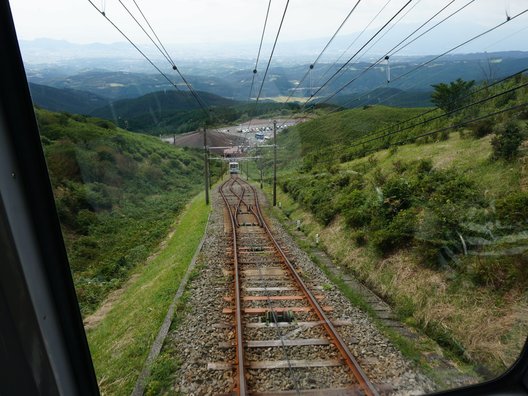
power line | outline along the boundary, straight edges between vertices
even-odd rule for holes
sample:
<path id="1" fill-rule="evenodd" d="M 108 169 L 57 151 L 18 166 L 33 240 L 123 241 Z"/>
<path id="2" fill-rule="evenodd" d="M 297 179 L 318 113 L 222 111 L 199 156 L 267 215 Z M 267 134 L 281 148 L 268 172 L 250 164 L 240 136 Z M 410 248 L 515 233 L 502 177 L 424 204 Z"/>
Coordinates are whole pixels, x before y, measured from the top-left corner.
<path id="1" fill-rule="evenodd" d="M 452 48 L 444 52 L 421 64 L 401 75 L 397 77 L 392 80 L 393 82 L 398 80 L 406 76 L 427 65 L 437 59 L 481 37 L 486 34 L 491 32 L 495 30 L 506 23 L 520 16 L 528 11 L 528 8 L 522 12 L 499 24 L 475 36 Z M 381 58 L 376 62 L 375 62 L 365 69 L 358 75 L 344 85 L 328 97 L 323 101 L 318 103 L 324 103 L 328 101 L 342 91 L 382 60 Z M 398 49 L 395 53 L 401 51 L 405 46 Z M 472 2 L 475 0 L 471 0 L 466 6 Z M 456 10 L 458 11 L 462 9 Z"/>
<path id="2" fill-rule="evenodd" d="M 422 0 L 419 0 L 415 3 L 414 3 L 412 7 L 408 9 L 405 13 L 401 15 L 397 21 L 396 21 L 386 30 L 384 32 L 380 37 L 367 48 L 363 54 L 361 54 L 357 60 L 357 62 L 366 54 L 371 51 L 371 49 L 391 31 L 397 24 L 411 12 L 414 8 L 420 4 Z M 404 39 L 405 40 L 415 32 L 421 28 L 422 27 L 420 27 Z M 348 70 L 349 70 L 350 66 L 350 64 L 343 72 L 342 74 Z M 451 3 L 449 3 L 446 7 L 450 4 L 455 1 L 456 0 L 451 0 Z M 427 20 L 424 24 L 428 23 L 428 21 Z M 435 17 L 433 15 L 433 17 L 429 19 L 429 20 Z"/>
<path id="3" fill-rule="evenodd" d="M 525 10 L 511 17 L 499 24 L 473 37 L 443 53 L 438 55 L 407 72 L 397 77 L 393 81 L 400 79 L 411 73 L 419 68 L 423 67 L 441 57 L 459 48 L 464 45 L 481 37 L 486 34 L 490 33 L 498 28 L 511 21 L 528 12 L 528 9 Z"/>
<path id="4" fill-rule="evenodd" d="M 148 20 L 136 1 L 137 0 L 133 0 L 134 3 L 147 24 L 152 32 L 156 38 L 158 42 L 166 54 L 170 61 L 173 66 L 175 65 L 175 64 L 170 55 L 159 38 L 155 31 L 152 27 Z"/>
<path id="5" fill-rule="evenodd" d="M 489 85 L 485 85 L 479 89 L 475 90 L 461 98 L 462 100 L 472 96 L 484 90 L 486 90 L 507 80 L 514 77 L 522 74 L 528 71 L 528 68 L 525 68 L 513 74 L 496 81 Z M 398 123 L 382 129 L 381 131 L 376 132 L 376 135 L 383 133 L 391 129 L 395 128 L 408 122 L 422 117 L 426 115 L 439 110 L 436 106 L 435 108 L 428 110 L 417 115 L 409 118 Z M 365 137 L 368 139 L 370 137 Z M 371 136 L 372 137 L 376 136 Z"/>
<path id="6" fill-rule="evenodd" d="M 92 0 L 86 0 L 114 27 L 142 56 L 169 82 L 169 83 L 177 89 L 175 90 L 181 91 L 173 81 L 157 66 L 153 62 L 123 31 L 111 20 L 107 17 L 105 12 L 100 10 L 93 2 Z"/>
<path id="7" fill-rule="evenodd" d="M 394 51 L 397 48 L 421 29 L 442 12 L 454 2 L 453 0 L 443 7 L 431 17 L 403 39 L 384 55 L 378 59 L 378 60 L 362 71 L 344 86 L 323 101 L 318 104 L 327 102 L 338 93 L 340 92 L 350 84 L 358 79 L 368 71 L 383 60 L 388 58 L 405 48 L 408 44 Z M 450 18 L 462 10 L 476 0 L 471 0 L 462 7 L 458 9 L 413 40 L 411 42 L 422 36 Z M 395 24 L 391 26 L 391 30 L 411 9 L 408 12 L 401 17 Z M 304 102 L 303 107 L 313 98 L 313 94 L 309 99 Z M 339 73 L 339 70 L 335 73 Z M 362 96 L 370 94 L 368 93 Z M 354 100 L 360 100 L 358 98 Z M 372 46 L 368 49 L 372 48 Z"/>
<path id="8" fill-rule="evenodd" d="M 271 4 L 271 0 L 269 0 L 264 24 L 261 36 L 258 52 L 255 65 L 253 72 L 252 81 L 249 93 L 248 102 L 251 100 L 251 96 L 254 84 L 256 73 L 257 75 L 257 69 L 260 55 L 264 36 L 266 28 Z"/>
<path id="9" fill-rule="evenodd" d="M 464 121 L 457 124 L 445 127 L 432 131 L 416 136 L 407 138 L 394 143 L 390 144 L 390 146 L 399 145 L 408 141 L 416 140 L 416 139 L 436 134 L 447 130 L 456 128 L 476 122 L 497 115 L 510 111 L 520 109 L 528 105 L 528 102 L 518 104 L 498 111 L 474 118 L 470 120 Z M 371 149 L 366 152 L 372 151 Z"/>
<path id="10" fill-rule="evenodd" d="M 153 61 L 125 34 L 115 23 L 106 16 L 105 12 L 101 11 L 93 2 L 92 0 L 88 0 L 88 1 L 120 34 L 124 36 L 127 40 L 153 67 L 179 91 L 181 91 L 174 82 L 167 77 L 165 73 L 163 73 L 159 67 L 155 65 Z M 206 115 L 210 118 L 211 114 L 207 110 L 207 106 L 185 78 L 175 64 L 165 56 L 165 57 L 172 65 L 173 70 L 175 70 L 186 85 L 189 91 L 196 101 L 199 106 Z M 163 54 L 159 46 L 155 43 L 150 35 L 146 31 L 139 22 L 122 2 L 119 0 L 119 1 L 144 32 L 160 51 Z M 145 18 L 144 14 L 142 13 L 143 17 Z"/>
<path id="11" fill-rule="evenodd" d="M 392 0 L 387 0 L 387 1 L 382 8 L 378 12 L 363 29 L 360 33 L 352 42 L 342 53 L 335 62 L 326 69 L 326 70 L 318 80 L 316 84 L 320 84 L 319 83 L 326 75 L 341 59 L 345 54 L 357 41 L 376 19 Z"/>
<path id="12" fill-rule="evenodd" d="M 348 147 L 355 147 L 364 144 L 403 132 L 412 128 L 423 125 L 427 124 L 435 120 L 452 115 L 466 109 L 489 101 L 506 94 L 514 92 L 517 90 L 528 86 L 528 82 L 527 82 L 520 85 L 501 92 L 488 97 L 466 105 L 460 107 L 440 115 L 432 117 L 417 123 L 409 125 L 404 128 L 396 130 L 391 131 L 379 136 L 369 138 L 360 142 L 356 142 Z"/>
<path id="13" fill-rule="evenodd" d="M 400 8 L 397 13 L 392 16 L 375 34 L 350 58 L 323 84 L 315 91 L 305 103 L 305 104 L 311 99 L 319 92 L 342 70 L 356 57 L 358 53 L 362 51 L 382 30 L 394 19 L 410 4 L 412 0 L 409 0 L 404 6 Z"/>
<path id="14" fill-rule="evenodd" d="M 287 0 L 280 24 L 275 38 L 271 53 L 269 57 L 267 65 L 265 71 L 264 76 L 262 80 L 256 100 L 256 105 L 257 105 L 264 85 L 265 81 L 273 56 L 278 39 L 280 34 L 286 13 L 288 8 L 289 2 L 291 0 Z"/>
<path id="15" fill-rule="evenodd" d="M 301 108 L 304 108 L 309 101 L 325 86 L 351 62 L 351 60 L 369 44 L 389 23 L 409 5 L 412 0 L 409 0 L 406 4 L 381 27 L 354 55 L 350 58 L 322 85 L 319 88 L 314 94 L 310 93 L 310 97 L 303 103 Z M 380 11 L 371 21 L 363 31 L 368 27 L 379 14 L 387 5 L 391 1 L 389 0 Z M 359 38 L 363 32 L 357 37 Z M 349 49 L 347 48 L 345 52 Z M 290 97 L 294 94 L 292 93 Z"/>
<path id="16" fill-rule="evenodd" d="M 126 11 L 130 16 L 142 30 L 158 50 L 166 60 L 170 63 L 173 68 L 174 64 L 170 58 L 160 47 L 154 40 L 139 21 L 137 19 L 129 9 L 123 2 L 122 0 L 118 0 L 121 5 Z M 136 6 L 139 8 L 139 7 L 136 2 Z M 144 18 L 146 17 L 142 14 Z"/>
<path id="17" fill-rule="evenodd" d="M 296 86 L 292 92 L 284 103 L 286 103 L 290 100 L 309 74 L 311 73 L 311 71 L 315 66 L 323 54 L 327 49 L 344 25 L 348 20 L 359 4 L 362 0 L 358 0 L 348 14 L 334 33 L 330 39 L 316 58 L 309 66 L 309 68 L 304 75 L 300 81 Z"/>

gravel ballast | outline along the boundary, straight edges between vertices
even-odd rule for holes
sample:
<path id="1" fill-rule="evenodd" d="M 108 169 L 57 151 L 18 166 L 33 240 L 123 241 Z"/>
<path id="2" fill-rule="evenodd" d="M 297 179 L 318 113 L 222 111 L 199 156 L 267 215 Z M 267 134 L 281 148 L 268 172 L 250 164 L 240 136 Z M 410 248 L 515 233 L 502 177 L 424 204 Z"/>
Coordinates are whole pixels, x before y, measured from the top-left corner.
<path id="1" fill-rule="evenodd" d="M 168 335 L 166 342 L 175 343 L 179 365 L 173 390 L 188 395 L 211 395 L 231 392 L 233 385 L 234 370 L 212 370 L 208 364 L 221 362 L 230 363 L 235 360 L 235 349 L 229 346 L 233 341 L 232 315 L 222 313 L 222 309 L 232 307 L 233 303 L 225 300 L 224 296 L 233 296 L 232 277 L 228 253 L 230 248 L 224 227 L 223 201 L 216 189 L 211 195 L 213 210 L 209 220 L 208 231 L 198 263 L 199 273 L 188 286 L 187 312 L 183 319 Z M 273 219 L 267 220 L 279 245 L 288 251 L 288 258 L 301 273 L 304 280 L 314 293 L 322 295 L 321 305 L 331 306 L 333 310 L 327 314 L 333 321 L 342 320 L 347 324 L 338 327 L 338 331 L 369 378 L 376 385 L 390 385 L 393 395 L 411 395 L 427 393 L 434 389 L 434 383 L 415 368 L 372 323 L 367 314 L 355 307 L 295 243 L 287 232 Z M 285 390 L 298 388 L 302 389 L 337 388 L 349 385 L 351 381 L 345 366 L 333 367 L 318 367 L 298 369 L 248 370 L 247 375 L 248 383 L 253 391 Z M 276 327 L 245 328 L 245 339 L 256 340 L 285 339 L 325 337 L 322 326 L 310 327 L 304 326 L 298 322 L 317 320 L 312 313 L 299 313 L 291 326 L 280 328 L 280 336 Z M 287 346 L 287 359 L 340 359 L 337 350 L 331 345 L 318 345 L 307 347 Z M 246 355 L 248 360 L 285 360 L 284 348 L 251 348 Z M 263 306 L 261 302 L 251 302 L 251 307 Z M 279 280 L 275 286 L 283 286 Z M 259 200 L 265 202 L 261 194 Z M 252 286 L 259 287 L 256 281 Z M 251 317 L 250 321 L 259 321 Z"/>

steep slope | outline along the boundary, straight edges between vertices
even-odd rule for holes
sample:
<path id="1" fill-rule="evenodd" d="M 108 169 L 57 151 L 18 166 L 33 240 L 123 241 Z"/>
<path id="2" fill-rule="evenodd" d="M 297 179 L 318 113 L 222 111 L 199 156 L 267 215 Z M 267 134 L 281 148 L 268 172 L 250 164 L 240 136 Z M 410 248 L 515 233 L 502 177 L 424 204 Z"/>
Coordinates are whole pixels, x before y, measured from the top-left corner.
<path id="1" fill-rule="evenodd" d="M 54 192 L 82 312 L 86 314 L 95 309 L 105 296 L 123 282 L 138 263 L 143 263 L 167 232 L 176 215 L 201 186 L 202 174 L 201 152 L 176 148 L 155 138 L 132 133 L 118 129 L 111 123 L 105 120 L 73 115 L 59 114 L 36 109 L 42 140 Z M 217 169 L 213 163 L 213 174 Z"/>

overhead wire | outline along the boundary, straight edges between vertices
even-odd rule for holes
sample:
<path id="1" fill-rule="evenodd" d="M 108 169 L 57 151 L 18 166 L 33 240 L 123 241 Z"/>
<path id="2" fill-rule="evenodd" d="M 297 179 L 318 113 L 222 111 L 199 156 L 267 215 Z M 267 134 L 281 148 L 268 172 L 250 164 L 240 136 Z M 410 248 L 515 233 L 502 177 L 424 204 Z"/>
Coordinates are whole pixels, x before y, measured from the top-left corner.
<path id="1" fill-rule="evenodd" d="M 288 9 L 289 1 L 291 0 L 287 0 L 282 16 L 280 24 L 278 28 L 272 48 L 267 64 L 264 75 L 262 79 L 258 93 L 256 97 L 255 104 L 255 113 L 258 106 L 258 104 L 266 79 L 269 69 L 274 53 L 276 46 L 283 24 Z M 248 125 L 248 129 L 250 129 L 253 120 L 251 119 Z"/>
<path id="2" fill-rule="evenodd" d="M 359 4 L 362 0 L 358 0 L 352 8 L 336 30 L 332 36 L 318 55 L 314 61 L 310 64 L 308 69 L 302 78 L 288 97 L 284 103 L 287 103 L 293 96 L 308 76 L 310 76 L 310 81 L 311 79 L 311 72 L 321 57 L 328 48 L 342 28 L 348 20 Z M 310 82 L 310 88 L 311 86 L 311 81 Z"/>
<path id="3" fill-rule="evenodd" d="M 382 35 L 367 48 L 364 51 L 357 59 L 356 64 L 363 56 L 371 51 L 373 47 L 375 47 L 377 43 L 381 40 L 406 16 L 417 6 L 421 3 L 422 0 L 417 0 L 417 2 L 415 3 L 390 26 L 386 29 Z M 342 70 L 341 74 L 343 74 L 350 69 L 350 63 L 346 68 Z M 388 60 L 388 54 L 384 58 Z M 455 1 L 456 0 L 452 0 L 448 5 Z M 421 28 L 420 26 L 415 32 Z M 405 41 L 409 36 L 404 39 Z M 424 23 L 425 25 L 428 21 Z M 435 17 L 433 16 L 431 19 Z M 413 32 L 411 35 L 415 33 Z"/>
<path id="4" fill-rule="evenodd" d="M 259 90 L 257 95 L 255 104 L 257 105 L 261 95 L 262 91 L 269 69 L 274 53 L 278 39 L 279 38 L 282 27 L 288 7 L 289 3 L 290 0 L 287 0 L 278 30 L 275 38 L 271 53 L 270 54 L 265 71 Z"/>
<path id="5" fill-rule="evenodd" d="M 397 80 L 402 78 L 411 73 L 415 70 L 422 67 L 427 65 L 441 57 L 459 48 L 464 45 L 468 44 L 468 43 L 477 39 L 493 31 L 519 17 L 528 12 L 528 8 L 524 10 L 515 15 L 510 17 L 506 20 L 499 24 L 481 33 L 446 51 L 441 54 L 436 56 L 425 62 L 419 65 L 413 69 L 401 75 L 393 80 Z"/>
<path id="6" fill-rule="evenodd" d="M 253 73 L 251 85 L 249 93 L 248 102 L 251 100 L 251 96 L 253 89 L 255 79 L 257 72 L 258 64 L 260 56 L 262 46 L 265 33 L 269 14 L 271 4 L 271 0 L 269 0 L 266 15 L 262 32 L 258 51 L 254 69 L 253 68 Z"/>
<path id="7" fill-rule="evenodd" d="M 107 17 L 105 12 L 100 10 L 93 2 L 92 0 L 86 0 L 114 27 L 142 56 L 169 82 L 173 86 L 174 86 L 176 90 L 181 91 L 175 83 L 175 82 L 170 79 L 149 57 L 127 36 L 114 22 Z"/>
<path id="8" fill-rule="evenodd" d="M 338 93 L 367 72 L 369 70 L 388 57 L 392 56 L 406 47 L 408 45 L 398 48 L 403 43 L 415 34 L 452 4 L 455 0 L 452 0 L 433 15 L 412 32 L 409 34 L 384 55 L 380 57 L 380 58 L 358 74 L 346 85 L 322 102 L 318 102 L 319 104 L 327 102 Z M 428 32 L 458 13 L 476 0 L 470 0 L 470 1 L 437 23 L 425 32 Z M 315 96 L 313 95 L 303 103 L 302 108 Z M 397 21 L 399 22 L 409 12 L 407 12 Z M 362 57 L 368 51 L 368 50 L 360 56 Z M 424 36 L 422 32 L 419 37 Z M 392 29 L 396 24 L 396 23 L 390 28 Z M 364 96 L 369 94 L 370 92 L 363 95 Z M 409 11 L 412 10 L 413 6 Z M 372 46 L 368 49 L 372 48 Z"/>
<path id="9" fill-rule="evenodd" d="M 471 0 L 467 3 L 450 14 L 425 31 L 415 38 L 403 46 L 399 48 L 397 48 L 416 33 L 428 23 L 446 9 L 450 5 L 455 1 L 453 0 L 441 9 L 411 33 L 402 40 L 395 46 L 384 55 L 378 59 L 378 60 L 362 71 L 354 78 L 357 79 L 362 75 L 388 57 L 391 57 L 405 48 L 412 43 L 444 22 L 464 9 L 476 0 Z M 352 99 L 349 103 L 353 101 L 359 100 L 363 97 L 371 94 L 373 91 L 369 91 L 357 98 Z M 330 97 L 324 101 L 320 103 L 323 103 L 328 101 L 332 98 Z M 374 89 L 380 88 L 386 84 L 383 84 Z M 344 106 L 340 106 L 340 108 L 344 108 Z M 336 110 L 330 112 L 338 111 Z"/>
<path id="10" fill-rule="evenodd" d="M 117 0 L 126 11 L 129 15 L 136 23 L 141 29 L 162 55 L 169 63 L 173 68 L 175 67 L 174 63 L 170 58 L 154 40 L 139 21 L 137 19 L 129 9 L 123 2 L 122 0 Z M 137 7 L 137 2 L 136 5 Z"/>
<path id="11" fill-rule="evenodd" d="M 124 37 L 157 71 L 179 91 L 181 91 L 176 84 L 170 79 L 161 70 L 129 37 L 102 11 L 96 6 L 92 0 L 86 0 Z M 186 79 L 171 58 L 164 53 L 164 57 L 172 64 L 172 69 L 176 71 L 201 109 L 207 117 L 211 117 L 211 113 L 207 109 L 207 105 Z M 137 19 L 124 4 L 121 0 L 119 0 L 120 4 L 124 7 L 127 12 L 140 27 L 147 36 L 154 44 L 159 51 L 163 54 L 163 52 L 160 47 L 156 44 L 150 35 Z M 143 17 L 150 26 L 143 12 L 140 11 Z M 138 4 L 136 2 L 136 7 L 140 9 Z"/>
<path id="12" fill-rule="evenodd" d="M 457 49 L 497 29 L 505 24 L 526 13 L 528 10 L 528 8 L 512 17 L 507 21 L 504 21 L 485 31 L 476 35 L 469 39 L 436 56 L 404 73 L 392 79 L 393 82 L 399 80 L 404 77 L 427 65 L 445 55 L 452 52 Z M 377 60 L 379 61 L 373 63 L 367 68 L 363 70 L 360 74 L 356 76 L 321 102 L 319 104 L 327 102 L 355 81 L 378 63 L 381 59 Z M 401 51 L 405 46 L 398 49 L 397 52 Z M 476 1 L 473 0 L 469 3 Z"/>
<path id="13" fill-rule="evenodd" d="M 392 0 L 387 0 L 387 1 L 384 5 L 378 12 L 363 29 L 360 33 L 352 42 L 342 53 L 334 63 L 328 67 L 316 83 L 317 85 L 327 74 L 341 59 L 356 42 L 377 18 Z"/>
<path id="14" fill-rule="evenodd" d="M 142 10 L 136 1 L 137 0 L 133 0 L 133 1 L 136 6 L 136 7 L 140 13 L 150 29 L 156 38 L 161 47 L 169 59 L 172 65 L 173 65 L 174 67 L 175 63 L 172 59 L 172 58 L 159 38 L 157 34 L 146 17 Z"/>
<path id="15" fill-rule="evenodd" d="M 379 131 L 376 131 L 371 135 L 375 136 L 364 137 L 362 139 L 374 137 L 379 134 L 382 134 L 387 131 L 395 128 L 414 120 L 422 117 L 426 115 L 434 112 L 440 110 L 437 106 L 435 108 L 425 111 L 419 114 L 397 123 L 389 126 Z M 487 90 L 494 86 L 504 82 L 516 76 L 521 75 L 526 72 L 528 72 L 528 67 L 521 70 L 508 76 L 496 81 L 491 84 L 487 84 L 480 88 L 476 90 L 474 90 L 468 94 L 461 97 L 461 100 L 463 100 L 485 90 Z"/>
<path id="16" fill-rule="evenodd" d="M 511 106 L 507 108 L 503 109 L 481 116 L 468 120 L 452 125 L 441 128 L 422 134 L 415 136 L 409 137 L 396 142 L 390 144 L 389 146 L 401 145 L 403 143 L 410 141 L 414 141 L 420 138 L 429 136 L 443 132 L 447 130 L 458 128 L 472 123 L 480 121 L 484 119 L 511 111 L 520 109 L 524 107 L 528 106 L 528 102 L 525 102 L 518 105 Z M 379 150 L 377 149 L 366 150 L 366 153 Z"/>
<path id="17" fill-rule="evenodd" d="M 427 119 L 414 124 L 408 125 L 405 127 L 400 129 L 398 128 L 384 134 L 373 137 L 368 138 L 359 142 L 349 145 L 349 147 L 355 147 L 391 136 L 397 134 L 398 134 L 410 129 L 427 124 L 433 121 L 441 118 L 448 117 L 463 110 L 482 104 L 499 97 L 516 91 L 527 86 L 528 86 L 528 81 L 513 88 L 511 88 L 493 95 L 469 104 L 460 107 L 444 113 Z M 393 126 L 391 129 L 395 127 Z"/>
<path id="18" fill-rule="evenodd" d="M 413 1 L 409 0 L 374 34 L 359 50 L 346 61 L 343 65 L 314 92 L 308 99 L 305 104 L 309 101 L 327 85 L 337 75 L 366 47 L 369 43 L 377 37 L 379 33 L 385 29 L 388 25 L 393 20 Z"/>

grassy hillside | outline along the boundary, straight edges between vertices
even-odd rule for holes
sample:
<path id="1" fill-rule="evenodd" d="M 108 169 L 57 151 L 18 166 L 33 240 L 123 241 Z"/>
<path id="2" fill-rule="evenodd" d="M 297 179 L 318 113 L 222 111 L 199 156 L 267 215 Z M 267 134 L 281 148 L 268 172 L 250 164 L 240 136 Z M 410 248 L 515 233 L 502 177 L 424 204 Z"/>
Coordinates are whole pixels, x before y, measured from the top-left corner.
<path id="1" fill-rule="evenodd" d="M 108 293 L 119 286 L 137 264 L 143 263 L 167 233 L 176 216 L 185 204 L 201 188 L 202 176 L 201 152 L 178 149 L 164 143 L 155 138 L 132 133 L 116 128 L 114 124 L 105 120 L 61 113 L 55 113 L 36 109 L 42 141 L 69 256 L 75 283 L 83 314 L 93 311 Z"/>
<path id="2" fill-rule="evenodd" d="M 109 100 L 90 92 L 66 88 L 60 89 L 34 83 L 30 83 L 29 85 L 33 102 L 38 106 L 44 109 L 55 111 L 63 111 L 80 114 L 88 114 L 95 109 L 103 106 L 107 104 Z"/>
<path id="3" fill-rule="evenodd" d="M 382 103 L 387 106 L 406 107 L 420 107 L 431 106 L 430 97 L 432 91 L 429 89 L 404 91 L 400 89 L 384 87 L 375 89 L 367 94 L 364 93 L 351 95 L 338 95 L 330 102 L 332 103 L 346 107 L 358 107 L 368 105 L 375 105 Z"/>
<path id="4" fill-rule="evenodd" d="M 282 190 L 293 203 L 284 205 L 284 212 L 293 219 L 302 218 L 308 235 L 319 233 L 325 248 L 350 270 L 393 304 L 403 320 L 421 329 L 463 359 L 483 364 L 494 373 L 500 372 L 514 361 L 528 332 L 528 322 L 522 314 L 527 311 L 528 265 L 526 224 L 528 217 L 528 181 L 526 148 L 528 135 L 526 107 L 440 133 L 434 131 L 527 102 L 528 91 L 524 88 L 471 109 L 403 130 L 409 123 L 400 125 L 401 132 L 360 145 L 361 138 L 418 113 L 424 109 L 393 109 L 377 106 L 331 114 L 290 129 L 280 138 L 279 144 L 287 150 L 280 150 L 282 174 L 279 178 Z M 526 78 L 519 78 L 488 90 L 486 97 L 524 82 Z M 442 114 L 440 109 L 426 117 Z"/>

